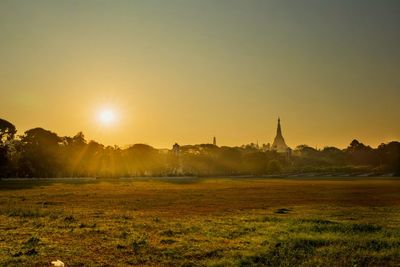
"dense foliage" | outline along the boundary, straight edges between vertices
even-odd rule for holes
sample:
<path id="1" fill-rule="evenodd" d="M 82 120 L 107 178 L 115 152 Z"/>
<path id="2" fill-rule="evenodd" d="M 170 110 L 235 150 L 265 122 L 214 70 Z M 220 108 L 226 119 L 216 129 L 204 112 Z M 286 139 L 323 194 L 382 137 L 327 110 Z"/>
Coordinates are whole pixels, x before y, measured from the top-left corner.
<path id="1" fill-rule="evenodd" d="M 0 177 L 121 177 L 144 176 L 168 176 L 191 175 L 205 176 L 212 175 L 250 175 L 310 173 L 314 172 L 330 174 L 367 173 L 375 174 L 384 173 L 400 174 L 400 143 L 395 141 L 372 148 L 354 139 L 346 149 L 340 149 L 333 147 L 326 147 L 320 150 L 302 144 L 289 153 L 278 153 L 274 151 L 264 151 L 253 145 L 238 147 L 219 147 L 211 144 L 189 145 L 179 147 L 178 150 L 159 150 L 145 144 L 136 144 L 123 149 L 119 147 L 105 146 L 94 141 L 86 141 L 82 132 L 72 137 L 61 137 L 50 131 L 40 128 L 30 129 L 20 136 L 16 136 L 16 128 L 12 123 L 0 119 Z"/>

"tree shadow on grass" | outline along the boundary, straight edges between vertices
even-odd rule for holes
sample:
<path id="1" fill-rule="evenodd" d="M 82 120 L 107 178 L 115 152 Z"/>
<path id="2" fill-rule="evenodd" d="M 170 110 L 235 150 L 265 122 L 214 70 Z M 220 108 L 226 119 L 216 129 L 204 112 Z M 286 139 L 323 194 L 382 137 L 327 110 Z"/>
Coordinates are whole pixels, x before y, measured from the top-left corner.
<path id="1" fill-rule="evenodd" d="M 74 178 L 58 178 L 40 179 L 36 179 L 29 178 L 25 179 L 4 179 L 0 180 L 0 191 L 18 190 L 29 189 L 39 187 L 49 186 L 57 183 L 70 184 L 82 185 L 83 184 L 92 184 L 97 183 L 101 180 L 94 179 Z"/>

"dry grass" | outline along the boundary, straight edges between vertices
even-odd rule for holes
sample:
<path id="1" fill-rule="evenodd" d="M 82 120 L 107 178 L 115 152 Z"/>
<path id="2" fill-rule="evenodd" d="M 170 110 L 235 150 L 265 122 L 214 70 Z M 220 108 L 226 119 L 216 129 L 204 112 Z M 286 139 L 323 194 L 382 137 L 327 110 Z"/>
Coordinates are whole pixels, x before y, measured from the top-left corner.
<path id="1" fill-rule="evenodd" d="M 157 179 L 92 181 L 0 181 L 0 266 L 48 266 L 52 260 L 60 259 L 69 266 L 297 266 L 400 266 L 400 181 L 395 179 L 372 178 L 364 179 L 227 179 L 161 178 Z"/>

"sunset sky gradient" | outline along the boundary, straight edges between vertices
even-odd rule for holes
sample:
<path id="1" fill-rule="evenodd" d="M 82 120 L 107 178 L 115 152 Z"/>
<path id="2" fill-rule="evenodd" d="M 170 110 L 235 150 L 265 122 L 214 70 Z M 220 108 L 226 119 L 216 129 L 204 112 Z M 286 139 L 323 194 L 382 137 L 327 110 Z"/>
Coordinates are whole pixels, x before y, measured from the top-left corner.
<path id="1" fill-rule="evenodd" d="M 88 140 L 93 139 L 105 144 L 122 146 L 135 143 L 146 143 L 161 148 L 169 148 L 176 142 L 183 144 L 210 143 L 215 135 L 219 145 L 238 145 L 258 141 L 262 143 L 272 142 L 276 131 L 277 116 L 281 117 L 283 134 L 289 147 L 305 144 L 315 147 L 331 146 L 346 147 L 354 138 L 376 147 L 382 142 L 400 139 L 400 0 L 371 1 L 367 0 L 351 1 L 300 0 L 292 1 L 181 0 L 175 1 L 86 0 L 32 1 L 1 0 L 0 5 L 0 117 L 15 124 L 20 135 L 28 129 L 39 126 L 56 132 L 60 135 L 73 135 L 82 130 Z M 96 117 L 104 109 L 113 110 L 118 118 L 113 125 L 102 125 Z"/>

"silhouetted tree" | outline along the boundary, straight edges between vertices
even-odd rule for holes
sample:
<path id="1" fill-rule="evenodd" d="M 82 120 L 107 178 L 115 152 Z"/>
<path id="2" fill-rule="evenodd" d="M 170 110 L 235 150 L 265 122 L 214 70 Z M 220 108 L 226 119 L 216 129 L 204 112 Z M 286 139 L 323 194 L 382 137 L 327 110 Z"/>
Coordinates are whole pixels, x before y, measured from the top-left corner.
<path id="1" fill-rule="evenodd" d="M 344 165 L 345 163 L 345 152 L 335 147 L 326 147 L 320 152 L 321 156 L 327 164 L 332 165 L 337 165 L 335 166 Z"/>
<path id="2" fill-rule="evenodd" d="M 0 145 L 5 145 L 7 141 L 12 141 L 17 131 L 14 125 L 11 123 L 3 119 L 0 119 Z"/>
<path id="3" fill-rule="evenodd" d="M 85 169 L 87 162 L 86 163 L 87 150 L 87 143 L 82 132 L 78 132 L 75 136 L 71 137 L 61 137 L 62 143 L 62 163 L 64 167 L 64 173 L 71 177 L 84 175 L 88 173 Z"/>
<path id="4" fill-rule="evenodd" d="M 10 146 L 13 140 L 16 133 L 16 129 L 14 125 L 6 120 L 0 119 L 0 177 L 4 177 L 8 175 L 9 175 L 10 169 L 10 163 L 9 156 Z"/>
<path id="5" fill-rule="evenodd" d="M 21 163 L 22 173 L 27 176 L 46 177 L 58 176 L 61 170 L 60 147 L 62 140 L 57 134 L 42 128 L 35 128 L 25 132 L 25 134 L 21 137 L 22 151 Z"/>
<path id="6" fill-rule="evenodd" d="M 268 162 L 268 172 L 273 173 L 278 173 L 282 170 L 282 166 L 280 162 L 278 160 L 274 159 Z"/>
<path id="7" fill-rule="evenodd" d="M 240 147 L 220 147 L 210 144 L 186 145 L 180 147 L 178 152 L 159 150 L 145 144 L 136 144 L 124 149 L 116 146 L 104 146 L 94 141 L 87 142 L 83 133 L 79 132 L 74 136 L 59 137 L 56 133 L 40 128 L 29 129 L 21 137 L 15 137 L 16 129 L 12 123 L 0 119 L 0 177 L 16 176 L 29 177 L 55 177 L 59 176 L 80 177 L 106 177 L 166 175 L 259 175 L 272 173 L 315 172 L 323 172 L 327 173 L 359 171 L 381 172 L 392 172 L 400 175 L 400 142 L 391 142 L 387 144 L 381 144 L 378 148 L 374 149 L 354 139 L 346 149 L 340 149 L 333 147 L 326 147 L 321 150 L 305 145 L 298 146 L 291 155 L 274 151 L 261 151 L 256 144 L 244 145 Z"/>
<path id="8" fill-rule="evenodd" d="M 354 165 L 376 165 L 380 162 L 378 162 L 378 158 L 371 147 L 370 146 L 366 146 L 362 143 L 357 140 L 353 140 L 345 151 L 346 151 L 347 154 L 349 159 L 349 162 Z"/>
<path id="9" fill-rule="evenodd" d="M 379 157 L 379 162 L 382 167 L 388 167 L 390 171 L 394 171 L 397 175 L 400 175 L 400 142 L 391 142 L 387 144 L 381 144 L 377 149 Z"/>

